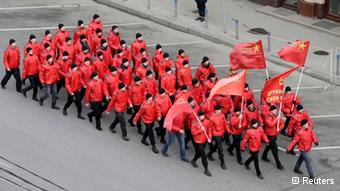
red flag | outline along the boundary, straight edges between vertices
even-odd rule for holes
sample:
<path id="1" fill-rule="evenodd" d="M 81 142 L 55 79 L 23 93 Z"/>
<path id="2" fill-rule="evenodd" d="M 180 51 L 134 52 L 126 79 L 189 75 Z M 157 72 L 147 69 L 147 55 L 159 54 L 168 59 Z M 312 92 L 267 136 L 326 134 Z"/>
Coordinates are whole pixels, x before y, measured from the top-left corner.
<path id="1" fill-rule="evenodd" d="M 283 97 L 284 91 L 284 87 L 285 79 L 293 72 L 298 68 L 301 66 L 297 66 L 293 68 L 266 81 L 264 87 L 261 92 L 261 103 L 265 101 L 268 103 L 280 103 Z"/>
<path id="2" fill-rule="evenodd" d="M 305 65 L 306 59 L 307 56 L 310 43 L 310 41 L 308 41 L 296 40 L 296 41 L 288 46 L 282 48 L 278 53 L 279 57 L 285 61 L 294 63 L 299 65 L 303 67 Z"/>
<path id="3" fill-rule="evenodd" d="M 171 130 L 171 129 L 173 125 L 173 121 L 176 116 L 181 115 L 184 113 L 190 113 L 192 112 L 192 108 L 191 107 L 185 98 L 181 97 L 179 97 L 175 103 L 172 106 L 168 112 L 165 118 L 164 123 L 164 128 Z"/>
<path id="4" fill-rule="evenodd" d="M 246 69 L 262 69 L 266 68 L 266 66 L 263 48 L 261 40 L 257 41 L 258 42 L 243 43 L 236 45 L 233 50 L 229 55 L 230 59 L 230 64 L 231 70 Z"/>
<path id="5" fill-rule="evenodd" d="M 246 70 L 245 70 L 240 73 L 228 78 L 220 79 L 211 91 L 208 100 L 209 103 L 211 99 L 212 99 L 214 95 L 218 94 L 227 95 L 237 95 L 242 96 L 244 92 L 244 88 L 246 79 Z"/>

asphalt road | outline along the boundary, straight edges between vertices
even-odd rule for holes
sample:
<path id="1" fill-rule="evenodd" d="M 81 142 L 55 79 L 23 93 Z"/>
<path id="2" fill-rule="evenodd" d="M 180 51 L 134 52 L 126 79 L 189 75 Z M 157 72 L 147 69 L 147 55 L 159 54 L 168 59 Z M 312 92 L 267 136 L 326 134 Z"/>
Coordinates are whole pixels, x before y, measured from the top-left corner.
<path id="1" fill-rule="evenodd" d="M 153 154 L 150 148 L 143 146 L 140 142 L 141 137 L 137 134 L 136 129 L 128 127 L 129 142 L 122 141 L 119 129 L 116 135 L 109 133 L 108 126 L 114 118 L 114 114 L 105 115 L 103 119 L 104 132 L 99 132 L 87 121 L 77 120 L 74 106 L 69 109 L 69 114 L 66 118 L 58 111 L 50 110 L 50 101 L 46 101 L 43 107 L 15 92 L 14 81 L 10 81 L 6 89 L 0 91 L 0 157 L 0 191 L 45 190 L 55 191 L 66 190 L 72 191 L 153 190 L 241 190 L 339 190 L 340 172 L 340 149 L 323 147 L 340 146 L 339 133 L 340 116 L 320 118 L 320 116 L 340 114 L 340 104 L 338 100 L 340 94 L 339 87 L 331 87 L 325 82 L 304 76 L 301 86 L 305 88 L 299 94 L 307 111 L 317 118 L 313 119 L 322 150 L 316 150 L 311 153 L 314 171 L 316 177 L 335 179 L 335 185 L 291 185 L 291 178 L 297 176 L 292 171 L 297 158 L 280 151 L 279 155 L 286 170 L 278 171 L 273 163 L 268 164 L 260 161 L 261 169 L 265 179 L 261 180 L 257 179 L 252 165 L 252 171 L 247 171 L 244 167 L 237 164 L 235 158 L 231 157 L 225 152 L 228 170 L 222 170 L 217 162 L 209 162 L 209 167 L 213 175 L 212 179 L 205 176 L 199 160 L 200 169 L 195 169 L 179 160 L 178 146 L 176 142 L 169 150 L 170 158 L 165 158 L 160 155 Z M 105 6 L 86 0 L 78 0 L 71 3 L 81 6 L 28 8 L 27 6 L 56 5 L 70 5 L 69 1 L 63 0 L 56 2 L 51 0 L 45 1 L 40 0 L 26 1 L 13 0 L 2 4 L 2 7 L 27 7 L 0 11 L 0 52 L 4 51 L 10 38 L 16 39 L 19 46 L 24 47 L 30 33 L 35 33 L 39 40 L 44 32 L 43 28 L 56 26 L 60 21 L 69 26 L 73 26 L 79 18 L 87 22 L 91 20 L 91 16 L 95 13 L 99 13 L 102 17 L 105 24 L 124 24 L 120 26 L 122 38 L 131 43 L 136 32 L 142 32 L 147 43 L 151 45 L 156 43 L 165 44 L 164 49 L 174 57 L 179 48 L 184 48 L 190 55 L 192 68 L 197 66 L 204 55 L 209 56 L 213 64 L 218 65 L 218 73 L 221 78 L 225 75 L 228 64 L 226 57 L 231 50 L 224 46 L 212 43 L 199 38 L 163 27 L 142 19 L 134 17 Z M 262 88 L 265 78 L 265 71 L 249 71 L 248 76 L 248 82 L 253 89 L 257 90 Z M 275 75 L 287 69 L 268 63 L 269 75 Z M 296 72 L 286 81 L 287 85 L 296 86 L 300 74 Z M 59 95 L 58 106 L 64 106 L 66 96 L 64 91 Z M 287 147 L 288 139 L 280 136 L 278 145 L 283 148 Z M 193 157 L 193 146 L 187 152 L 188 159 Z M 249 157 L 248 153 L 244 153 L 243 158 Z M 304 164 L 301 169 L 307 174 Z M 85 108 L 83 113 L 87 114 L 88 108 Z M 159 140 L 156 145 L 161 148 Z M 153 46 L 149 49 L 153 53 Z M 4 72 L 2 64 L 0 70 Z M 271 153 L 269 157 L 273 160 Z"/>

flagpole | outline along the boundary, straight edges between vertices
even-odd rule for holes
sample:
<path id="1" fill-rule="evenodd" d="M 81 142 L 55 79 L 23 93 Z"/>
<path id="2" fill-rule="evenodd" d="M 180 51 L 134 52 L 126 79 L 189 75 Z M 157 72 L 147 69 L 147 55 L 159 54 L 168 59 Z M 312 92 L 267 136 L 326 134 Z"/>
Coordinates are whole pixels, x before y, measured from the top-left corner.
<path id="1" fill-rule="evenodd" d="M 302 67 L 301 73 L 299 79 L 297 88 L 295 94 L 294 98 L 294 102 L 296 101 L 300 86 L 302 79 L 302 78 L 304 71 L 304 67 Z M 295 105 L 293 102 L 291 110 L 292 112 L 293 110 L 295 106 Z"/>
<path id="2" fill-rule="evenodd" d="M 198 117 L 195 112 L 192 108 L 190 105 L 190 107 L 191 109 L 194 114 L 194 115 L 196 118 L 201 127 L 203 127 L 203 130 L 204 128 L 205 129 L 199 118 Z M 211 142 L 210 138 L 208 136 L 206 131 L 204 130 L 203 131 L 205 135 L 208 140 L 208 142 Z"/>
<path id="3" fill-rule="evenodd" d="M 266 80 L 269 80 L 269 73 L 267 68 L 265 68 L 266 74 Z"/>
<path id="4" fill-rule="evenodd" d="M 241 109 L 240 120 L 239 124 L 239 128 L 240 128 L 242 124 L 243 110 L 244 98 L 242 95 Z"/>
<path id="5" fill-rule="evenodd" d="M 279 112 L 277 126 L 277 130 L 278 132 L 280 130 L 279 125 L 280 127 L 280 123 L 281 119 L 280 121 L 281 116 L 282 102 L 282 98 L 280 104 L 279 108 Z"/>

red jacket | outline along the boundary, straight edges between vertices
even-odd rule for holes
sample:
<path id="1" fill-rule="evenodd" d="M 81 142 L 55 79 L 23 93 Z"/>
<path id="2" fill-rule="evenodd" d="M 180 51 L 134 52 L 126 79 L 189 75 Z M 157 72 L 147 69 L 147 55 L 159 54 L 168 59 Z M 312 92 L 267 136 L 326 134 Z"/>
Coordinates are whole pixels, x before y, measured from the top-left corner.
<path id="1" fill-rule="evenodd" d="M 50 45 L 51 49 L 51 50 L 55 51 L 55 43 L 53 39 L 50 39 L 50 40 L 46 38 L 48 37 L 44 36 L 43 39 L 40 44 L 41 47 L 40 50 L 44 50 L 44 44 L 47 43 Z"/>
<path id="2" fill-rule="evenodd" d="M 127 91 L 122 91 L 119 89 L 112 94 L 112 97 L 107 109 L 107 112 L 110 112 L 112 109 L 113 108 L 115 112 L 125 112 L 126 108 L 132 104 Z"/>
<path id="3" fill-rule="evenodd" d="M 178 90 L 176 95 L 175 98 L 175 102 L 176 102 L 178 98 L 182 97 L 186 100 L 191 96 L 192 96 L 191 92 L 189 91 L 184 92 L 179 90 Z"/>
<path id="4" fill-rule="evenodd" d="M 140 109 L 137 113 L 134 119 L 133 120 L 134 123 L 138 123 L 136 122 L 140 119 L 138 118 L 142 118 L 143 123 L 145 124 L 149 124 L 154 122 L 158 119 L 156 118 L 161 118 L 161 113 L 157 103 L 154 101 L 151 102 L 153 103 L 149 103 L 146 101 L 144 101 Z"/>
<path id="5" fill-rule="evenodd" d="M 83 79 L 86 84 L 89 82 L 90 82 L 92 73 L 96 70 L 95 69 L 93 65 L 86 66 L 88 65 L 84 64 L 79 67 L 81 68 L 79 68 L 82 73 L 82 75 Z"/>
<path id="6" fill-rule="evenodd" d="M 205 101 L 205 96 L 203 90 L 203 88 L 200 84 L 197 88 L 197 86 L 191 86 L 191 89 L 190 89 L 192 96 L 197 103 L 200 104 L 204 99 Z"/>
<path id="7" fill-rule="evenodd" d="M 200 123 L 203 125 L 204 129 L 203 131 L 202 128 L 199 122 L 198 121 L 194 122 L 194 123 L 191 128 L 191 134 L 192 132 L 194 142 L 198 144 L 203 144 L 207 142 L 207 137 L 211 140 L 212 136 L 212 129 L 211 131 L 212 122 L 208 119 L 203 119 L 205 120 Z M 207 133 L 205 135 L 204 130 Z"/>
<path id="8" fill-rule="evenodd" d="M 172 68 L 172 62 L 169 58 L 169 60 L 166 61 L 166 60 L 161 61 L 159 64 L 159 66 L 157 70 L 159 77 L 160 80 L 161 78 L 166 72 L 165 70 L 167 67 Z M 176 79 L 176 76 L 175 77 Z"/>
<path id="9" fill-rule="evenodd" d="M 95 33 L 97 28 L 101 29 L 102 31 L 103 27 L 102 21 L 101 21 L 97 23 L 96 21 L 92 20 L 90 24 L 88 26 L 87 32 L 88 38 L 92 40 L 92 37 L 97 34 Z"/>
<path id="10" fill-rule="evenodd" d="M 222 107 L 222 113 L 225 114 L 229 113 L 229 112 L 234 110 L 234 105 L 230 95 L 223 96 L 219 95 L 215 95 L 211 101 L 211 107 L 213 108 L 218 105 L 221 105 Z"/>
<path id="11" fill-rule="evenodd" d="M 158 69 L 161 61 L 162 62 L 164 59 L 164 52 L 157 50 L 155 50 L 152 60 L 152 62 L 153 70 L 158 73 Z"/>
<path id="12" fill-rule="evenodd" d="M 260 124 L 263 124 L 263 121 L 257 109 L 256 110 L 256 107 L 254 111 L 251 111 L 247 108 L 245 108 L 243 112 L 243 116 L 245 119 L 245 125 L 247 129 L 248 127 L 249 129 L 250 125 L 252 119 L 256 119 Z"/>
<path id="13" fill-rule="evenodd" d="M 117 74 L 116 76 L 110 73 L 109 72 L 106 76 L 105 74 L 104 81 L 104 92 L 105 96 L 112 96 L 114 92 L 115 93 L 118 88 L 118 84 L 120 83 L 119 77 Z"/>
<path id="14" fill-rule="evenodd" d="M 40 52 L 40 56 L 39 59 L 40 57 L 40 62 L 42 63 L 46 61 L 48 55 L 51 55 L 53 59 L 53 61 L 56 61 L 55 52 L 53 49 L 47 50 L 45 49 Z"/>
<path id="15" fill-rule="evenodd" d="M 107 40 L 106 39 L 105 35 L 101 34 L 103 35 L 99 36 L 96 34 L 92 37 L 91 45 L 93 50 L 93 53 L 97 54 L 99 51 L 101 44 L 101 40 L 103 39 Z M 109 46 L 108 49 L 110 50 Z M 111 56 L 112 58 L 112 55 Z"/>
<path id="16" fill-rule="evenodd" d="M 130 50 L 126 47 L 127 48 L 122 48 L 123 52 L 123 53 L 122 57 L 128 59 L 129 63 L 131 63 L 131 55 Z"/>
<path id="17" fill-rule="evenodd" d="M 268 143 L 269 141 L 263 130 L 264 129 L 260 126 L 255 129 L 254 128 L 250 128 L 245 131 L 245 134 L 243 139 L 241 143 L 241 150 L 243 150 L 244 152 L 246 144 L 248 143 L 249 150 L 252 152 L 256 152 L 260 150 L 262 145 L 261 143 L 262 139 L 265 143 Z"/>
<path id="18" fill-rule="evenodd" d="M 69 60 L 64 60 L 61 58 L 57 61 L 57 65 L 58 65 L 60 69 L 59 74 L 60 72 L 60 77 L 64 78 L 69 71 L 70 69 L 71 64 L 73 63 L 72 60 L 68 59 Z"/>
<path id="19" fill-rule="evenodd" d="M 165 73 L 162 77 L 161 79 L 160 86 L 165 89 L 166 93 L 170 96 L 170 94 L 173 95 L 175 95 L 176 91 L 176 78 L 175 74 L 171 73 L 172 74 Z"/>
<path id="20" fill-rule="evenodd" d="M 314 143 L 318 143 L 318 140 L 313 129 L 312 128 L 304 129 L 302 128 L 298 130 L 296 135 L 295 135 L 293 140 L 292 140 L 288 146 L 287 150 L 291 151 L 295 146 L 297 143 L 298 145 L 298 149 L 303 152 L 309 152 L 312 148 L 313 141 Z"/>
<path id="21" fill-rule="evenodd" d="M 282 111 L 284 115 L 284 116 L 289 117 L 291 116 L 291 111 L 295 95 L 295 93 L 285 93 L 283 98 L 282 105 Z M 296 106 L 300 104 L 301 103 L 299 97 L 296 98 L 296 103 L 293 109 L 293 114 L 296 110 Z"/>
<path id="22" fill-rule="evenodd" d="M 224 136 L 224 134 L 229 128 L 225 117 L 223 113 L 219 114 L 217 114 L 213 113 L 209 118 L 211 120 L 212 124 L 212 136 Z"/>
<path id="23" fill-rule="evenodd" d="M 146 78 L 146 74 L 147 70 L 150 70 L 151 69 L 150 66 L 146 67 L 142 66 L 140 66 L 136 69 L 135 70 L 135 76 L 137 76 L 141 78 L 141 79 L 145 79 Z"/>
<path id="24" fill-rule="evenodd" d="M 73 62 L 75 61 L 76 57 L 75 48 L 74 44 L 72 44 L 70 45 L 65 42 L 60 48 L 59 54 L 59 58 L 61 58 L 64 51 L 68 52 L 69 54 L 69 59 Z"/>
<path id="25" fill-rule="evenodd" d="M 89 53 L 80 52 L 76 57 L 76 61 L 75 62 L 77 65 L 78 66 L 84 65 L 85 59 L 85 58 L 89 58 L 91 65 L 93 62 L 92 57 L 93 56 Z"/>
<path id="26" fill-rule="evenodd" d="M 141 105 L 143 103 L 144 99 L 144 98 L 146 94 L 145 92 L 146 92 L 144 84 L 142 84 L 138 85 L 134 83 L 135 84 L 132 84 L 129 88 L 129 95 L 133 105 Z"/>
<path id="27" fill-rule="evenodd" d="M 105 49 L 102 47 L 98 49 L 98 53 L 99 51 L 103 52 L 104 60 L 107 66 L 112 65 L 113 63 L 112 53 L 109 47 Z"/>
<path id="28" fill-rule="evenodd" d="M 211 64 L 207 67 L 203 67 L 201 63 L 199 67 L 196 71 L 196 73 L 195 78 L 199 80 L 202 83 L 206 80 L 210 73 L 214 72 L 217 78 L 217 74 L 215 69 L 213 65 Z"/>
<path id="29" fill-rule="evenodd" d="M 87 86 L 85 94 L 84 103 L 87 104 L 90 102 L 102 102 L 103 98 L 104 90 L 104 85 L 102 80 L 100 79 L 96 80 L 91 80 L 87 85 Z"/>
<path id="30" fill-rule="evenodd" d="M 119 68 L 122 63 L 123 57 L 124 56 L 118 56 L 120 55 L 116 54 L 113 59 L 112 61 L 112 65 L 116 67 L 117 68 Z"/>
<path id="31" fill-rule="evenodd" d="M 19 67 L 20 63 L 20 51 L 18 47 L 13 48 L 9 45 L 6 50 L 5 49 L 3 60 L 4 58 L 4 63 L 5 69 L 9 68 L 10 69 L 15 69 Z"/>
<path id="32" fill-rule="evenodd" d="M 183 57 L 182 56 L 177 54 L 176 56 L 175 65 L 176 71 L 180 70 L 183 66 L 183 61 L 187 60 L 189 63 L 189 57 L 187 55 Z"/>
<path id="33" fill-rule="evenodd" d="M 57 29 L 57 32 L 53 38 L 53 40 L 55 43 L 56 48 L 59 49 L 60 49 L 63 44 L 65 41 L 68 36 L 69 38 L 69 34 L 68 30 L 64 29 L 66 30 L 62 32 L 61 30 Z"/>
<path id="34" fill-rule="evenodd" d="M 80 36 L 84 34 L 86 37 L 87 35 L 87 29 L 84 27 L 82 28 L 78 26 L 75 28 L 74 35 L 74 44 L 75 44 L 80 40 Z"/>
<path id="35" fill-rule="evenodd" d="M 162 117 L 165 117 L 167 114 L 172 105 L 171 101 L 168 95 L 165 94 L 165 96 L 158 95 L 155 97 L 155 101 L 158 105 L 158 106 L 160 109 Z"/>
<path id="36" fill-rule="evenodd" d="M 136 61 L 137 58 L 136 58 L 139 53 L 140 55 L 140 52 L 139 52 L 141 48 L 144 48 L 146 51 L 148 55 L 148 52 L 146 44 L 144 40 L 140 41 L 139 41 L 136 39 L 135 39 L 131 46 L 131 50 L 132 60 L 135 61 Z"/>
<path id="37" fill-rule="evenodd" d="M 48 85 L 56 83 L 59 79 L 59 70 L 60 70 L 58 65 L 53 63 L 52 65 L 50 64 L 46 61 L 40 66 L 39 71 L 39 79 L 42 84 L 48 84 Z"/>
<path id="38" fill-rule="evenodd" d="M 278 136 L 279 132 L 283 129 L 284 125 L 284 123 L 281 117 L 280 118 L 278 121 L 278 118 L 274 116 L 270 113 L 266 115 L 264 123 L 265 125 L 264 131 L 267 136 Z M 279 121 L 279 130 L 277 130 L 277 126 L 278 122 Z"/>
<path id="39" fill-rule="evenodd" d="M 297 112 L 293 114 L 288 126 L 287 130 L 287 134 L 290 136 L 291 136 L 293 132 L 295 135 L 297 131 L 300 127 L 301 129 L 301 121 L 304 119 L 308 120 L 309 125 L 312 129 L 313 128 L 313 124 L 310 118 L 308 113 L 305 111 L 301 112 L 303 113 Z"/>
<path id="40" fill-rule="evenodd" d="M 120 36 L 119 32 L 118 34 L 116 34 L 111 30 L 110 30 L 108 39 L 108 43 L 111 50 L 111 52 L 112 50 L 115 54 L 116 52 L 120 47 Z"/>
<path id="41" fill-rule="evenodd" d="M 157 95 L 158 91 L 158 86 L 157 82 L 153 76 L 151 79 L 147 78 L 144 79 L 143 82 L 146 89 L 146 93 L 150 93 L 154 98 Z"/>
<path id="42" fill-rule="evenodd" d="M 192 111 L 188 113 L 184 113 L 184 114 L 186 121 L 186 127 L 187 129 L 191 129 L 192 126 L 195 121 L 197 121 L 197 118 L 195 117 L 198 116 L 198 113 L 200 109 L 199 105 L 196 104 L 194 108 L 192 108 L 193 110 L 193 112 Z M 194 111 L 195 113 L 193 113 Z M 196 113 L 196 116 L 195 115 Z"/>
<path id="43" fill-rule="evenodd" d="M 37 56 L 33 55 L 34 56 L 28 55 L 24 58 L 23 62 L 23 66 L 22 79 L 26 79 L 27 76 L 32 76 L 38 74 L 38 68 L 40 65 L 40 61 Z"/>
<path id="44" fill-rule="evenodd" d="M 185 119 L 186 121 L 185 114 L 183 113 L 178 114 L 173 120 L 173 123 L 171 129 L 168 131 L 171 133 L 176 133 L 176 134 L 180 132 L 182 130 L 184 130 L 185 126 L 184 127 L 185 123 Z"/>
<path id="45" fill-rule="evenodd" d="M 243 125 L 246 123 L 241 122 L 241 128 L 239 127 L 240 123 L 240 118 L 239 118 L 240 116 L 235 114 L 234 111 L 231 115 L 230 119 L 229 117 L 230 122 L 230 126 L 228 130 L 228 132 L 232 134 L 233 135 L 238 135 L 242 134 L 244 130 L 246 127 Z M 244 121 L 244 118 L 241 120 Z"/>
<path id="46" fill-rule="evenodd" d="M 191 89 L 192 83 L 192 71 L 190 67 L 188 68 L 184 68 L 184 67 L 180 69 L 177 74 L 178 86 L 181 87 L 182 85 L 186 85 L 189 89 Z"/>
<path id="47" fill-rule="evenodd" d="M 106 61 L 98 59 L 94 62 L 94 66 L 96 70 L 98 73 L 99 78 L 104 79 L 105 76 L 108 72 L 108 67 L 105 62 Z"/>
<path id="48" fill-rule="evenodd" d="M 84 79 L 83 81 L 81 70 L 80 72 L 79 70 L 75 72 L 73 71 L 68 72 L 66 76 L 65 77 L 65 87 L 68 93 L 71 94 L 80 90 L 85 84 Z"/>
<path id="49" fill-rule="evenodd" d="M 34 44 L 33 45 L 30 41 L 28 42 L 27 43 L 24 48 L 24 56 L 26 57 L 28 54 L 26 51 L 27 48 L 32 48 L 33 52 L 33 56 L 34 55 L 39 57 L 41 51 L 41 47 L 39 43 L 37 42 Z"/>
<path id="50" fill-rule="evenodd" d="M 152 66 L 152 63 L 151 65 L 150 59 L 148 55 L 143 56 L 143 55 L 139 53 L 135 58 L 135 63 L 134 68 L 136 69 L 142 66 L 142 60 L 144 57 L 147 61 L 148 65 L 150 68 L 151 70 Z"/>
<path id="51" fill-rule="evenodd" d="M 211 104 L 205 101 L 203 101 L 202 103 L 201 101 L 200 108 L 203 112 L 204 111 L 207 116 L 209 116 L 213 111 L 213 107 L 212 109 Z"/>
<path id="52" fill-rule="evenodd" d="M 268 104 L 264 102 L 265 103 L 261 103 L 260 108 L 261 117 L 264 122 L 266 117 L 266 116 L 270 114 L 270 110 L 271 104 Z"/>
<path id="53" fill-rule="evenodd" d="M 249 91 L 244 91 L 243 98 L 244 96 L 244 105 L 245 107 L 248 99 L 252 100 L 253 103 L 256 108 L 258 108 L 258 105 L 253 94 L 252 90 L 247 90 Z M 242 97 L 240 96 L 235 96 L 234 101 L 235 107 L 241 107 L 242 99 Z"/>
<path id="54" fill-rule="evenodd" d="M 130 66 L 129 65 L 126 69 L 124 66 L 120 65 L 120 67 L 118 69 L 120 81 L 122 81 L 127 87 L 131 85 L 132 83 L 132 67 Z"/>
<path id="55" fill-rule="evenodd" d="M 83 48 L 82 43 L 80 40 L 74 44 L 76 58 L 79 54 L 83 53 L 82 52 L 82 46 Z M 92 47 L 89 41 L 87 39 L 86 41 L 87 47 L 88 47 L 90 51 L 88 52 L 93 52 Z M 89 58 L 92 59 L 92 56 Z"/>

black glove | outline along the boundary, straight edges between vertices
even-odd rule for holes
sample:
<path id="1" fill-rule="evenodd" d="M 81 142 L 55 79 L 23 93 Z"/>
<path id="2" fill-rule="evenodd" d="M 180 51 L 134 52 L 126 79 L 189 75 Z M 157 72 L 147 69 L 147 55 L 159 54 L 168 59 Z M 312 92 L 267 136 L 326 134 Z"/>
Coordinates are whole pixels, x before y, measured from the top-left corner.
<path id="1" fill-rule="evenodd" d="M 287 148 L 286 150 L 286 153 L 289 154 L 290 154 L 290 152 Z"/>
<path id="2" fill-rule="evenodd" d="M 317 145 L 315 146 L 319 146 L 319 142 L 317 142 L 313 144 Z"/>

